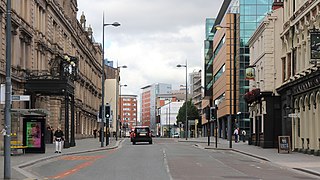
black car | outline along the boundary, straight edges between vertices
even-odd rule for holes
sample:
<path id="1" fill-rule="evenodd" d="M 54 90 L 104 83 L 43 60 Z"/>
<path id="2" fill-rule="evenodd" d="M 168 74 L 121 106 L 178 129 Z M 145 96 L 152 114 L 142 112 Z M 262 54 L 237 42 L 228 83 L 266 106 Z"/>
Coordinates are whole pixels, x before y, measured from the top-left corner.
<path id="1" fill-rule="evenodd" d="M 133 133 L 132 131 L 132 144 L 135 145 L 137 141 L 138 142 L 149 142 L 149 144 L 152 144 L 152 135 L 149 127 L 147 126 L 137 126 L 134 129 Z"/>

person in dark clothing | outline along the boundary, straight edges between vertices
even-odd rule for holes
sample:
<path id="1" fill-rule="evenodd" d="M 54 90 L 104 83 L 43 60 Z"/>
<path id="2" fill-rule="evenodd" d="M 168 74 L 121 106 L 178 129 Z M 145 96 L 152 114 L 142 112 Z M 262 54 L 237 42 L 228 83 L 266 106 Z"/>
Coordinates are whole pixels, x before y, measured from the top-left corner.
<path id="1" fill-rule="evenodd" d="M 94 129 L 93 132 L 94 138 L 98 137 L 97 136 L 97 129 Z"/>
<path id="2" fill-rule="evenodd" d="M 64 138 L 64 134 L 63 131 L 59 128 L 61 127 L 58 127 L 54 134 L 56 146 L 56 150 L 55 153 L 61 153 L 62 145 L 62 141 L 64 140 L 63 136 Z"/>

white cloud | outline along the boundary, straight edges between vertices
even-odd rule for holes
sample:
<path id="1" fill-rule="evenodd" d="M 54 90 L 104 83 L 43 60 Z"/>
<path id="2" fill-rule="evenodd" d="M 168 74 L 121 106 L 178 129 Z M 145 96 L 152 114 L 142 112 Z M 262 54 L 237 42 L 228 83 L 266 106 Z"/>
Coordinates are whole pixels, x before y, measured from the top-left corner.
<path id="1" fill-rule="evenodd" d="M 105 27 L 105 55 L 109 60 L 118 61 L 119 65 L 127 65 L 129 68 L 121 70 L 121 83 L 129 86 L 122 89 L 122 94 L 141 94 L 140 88 L 153 83 L 168 83 L 176 87 L 180 84 L 184 84 L 185 80 L 185 69 L 175 67 L 178 64 L 184 64 L 186 59 L 188 60 L 188 72 L 202 68 L 203 64 L 203 43 L 205 35 L 205 18 L 216 16 L 223 0 L 120 0 L 97 0 L 93 1 L 83 0 L 78 0 L 79 17 L 84 10 L 88 26 L 90 23 L 94 32 L 94 37 L 97 42 L 102 42 L 102 14 L 105 13 L 105 23 L 120 22 L 121 26 L 117 28 L 109 26 Z"/>

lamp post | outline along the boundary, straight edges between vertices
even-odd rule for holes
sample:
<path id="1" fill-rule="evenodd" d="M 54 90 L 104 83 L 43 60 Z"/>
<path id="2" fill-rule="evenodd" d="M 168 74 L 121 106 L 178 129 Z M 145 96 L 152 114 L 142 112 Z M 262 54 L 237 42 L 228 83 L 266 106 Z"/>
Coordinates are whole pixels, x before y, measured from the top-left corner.
<path id="1" fill-rule="evenodd" d="M 102 89 L 102 94 L 101 111 L 101 116 L 100 133 L 101 147 L 105 146 L 104 145 L 104 131 L 105 113 L 105 109 L 104 98 L 105 94 L 104 89 L 105 76 L 104 67 L 105 67 L 104 60 L 104 27 L 107 26 L 112 26 L 117 27 L 121 25 L 117 22 L 115 22 L 111 24 L 105 24 L 104 21 L 104 14 L 103 16 L 103 23 L 102 40 L 102 65 L 101 63 L 102 69 Z M 109 138 L 107 138 L 106 141 L 106 147 L 109 143 Z M 106 122 L 107 129 L 108 131 L 109 123 L 109 122 Z M 108 136 L 108 134 L 105 135 Z"/>
<path id="2" fill-rule="evenodd" d="M 122 87 L 127 87 L 127 85 L 126 84 L 122 85 L 120 83 L 119 87 L 120 85 L 120 91 L 119 95 L 120 93 L 119 98 L 120 100 L 119 105 L 120 103 L 119 110 L 119 117 L 118 117 L 120 122 L 121 122 L 122 116 L 122 105 L 123 101 L 121 101 L 121 91 Z M 123 127 L 124 125 L 124 120 L 123 122 Z"/>
<path id="3" fill-rule="evenodd" d="M 171 99 L 169 102 L 169 138 L 171 138 L 171 127 L 170 122 L 171 124 L 170 115 L 171 115 L 170 112 L 171 107 L 170 109 Z"/>
<path id="4" fill-rule="evenodd" d="M 127 68 L 127 66 L 126 65 L 120 66 L 117 65 L 117 70 L 118 74 L 117 79 L 117 86 L 116 84 L 117 88 L 116 93 L 117 93 L 116 98 L 116 107 L 117 105 L 116 112 L 117 110 L 116 115 L 117 113 L 116 121 L 116 142 L 118 139 L 119 129 L 119 125 L 120 117 L 118 113 L 118 106 L 119 108 L 118 102 L 119 96 L 118 94 L 120 82 L 120 69 L 123 68 Z"/>
<path id="5" fill-rule="evenodd" d="M 188 124 L 187 113 L 187 109 L 188 93 L 187 78 L 187 61 L 186 59 L 186 64 L 184 65 L 178 64 L 177 67 L 185 67 L 186 69 L 186 73 L 185 82 L 186 86 L 186 90 L 185 94 L 186 92 L 185 107 L 185 124 L 186 138 L 187 141 L 188 137 Z"/>
<path id="6" fill-rule="evenodd" d="M 215 28 L 218 30 L 225 28 L 223 29 L 229 29 L 229 33 L 230 49 L 229 55 L 230 54 L 229 60 L 230 62 L 230 76 L 229 74 L 230 80 L 230 98 L 230 113 L 228 117 L 228 134 L 229 144 L 229 148 L 232 148 L 232 68 L 233 64 L 232 57 L 232 50 L 231 46 L 232 42 L 231 33 L 232 35 L 231 16 L 230 18 L 229 27 L 224 27 L 220 25 L 216 25 Z"/>

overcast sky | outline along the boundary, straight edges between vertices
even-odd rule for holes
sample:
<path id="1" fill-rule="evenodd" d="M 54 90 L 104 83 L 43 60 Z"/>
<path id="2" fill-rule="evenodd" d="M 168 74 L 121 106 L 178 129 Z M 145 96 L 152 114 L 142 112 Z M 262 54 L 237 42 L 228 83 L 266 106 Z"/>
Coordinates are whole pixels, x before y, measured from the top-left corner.
<path id="1" fill-rule="evenodd" d="M 127 84 L 128 86 L 122 89 L 122 94 L 133 94 L 140 95 L 142 87 L 155 83 L 165 83 L 172 84 L 174 89 L 178 89 L 180 84 L 185 84 L 185 69 L 176 67 L 177 64 L 185 64 L 186 59 L 188 63 L 188 73 L 202 69 L 203 63 L 203 44 L 205 37 L 205 19 L 208 17 L 216 17 L 223 1 L 224 0 L 89 0 L 78 0 L 78 20 L 83 11 L 86 17 L 86 24 L 92 26 L 94 38 L 96 42 L 102 43 L 102 36 L 103 12 L 105 19 L 105 23 L 119 22 L 122 25 L 118 27 L 108 26 L 105 27 L 105 58 L 107 58 L 120 66 L 127 65 L 128 69 L 121 69 L 121 84 Z"/>

